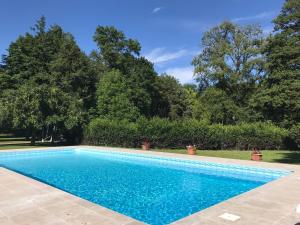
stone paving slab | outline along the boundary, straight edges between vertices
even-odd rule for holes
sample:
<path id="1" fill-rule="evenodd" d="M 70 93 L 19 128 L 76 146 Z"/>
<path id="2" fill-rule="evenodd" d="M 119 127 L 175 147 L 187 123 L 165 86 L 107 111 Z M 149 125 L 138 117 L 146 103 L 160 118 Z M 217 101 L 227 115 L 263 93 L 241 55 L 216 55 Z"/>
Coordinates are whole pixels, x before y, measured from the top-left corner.
<path id="1" fill-rule="evenodd" d="M 45 184 L 9 170 L 0 167 L 0 224 L 3 225 L 82 225 L 142 225 L 142 223 L 131 218 L 95 204 Z"/>
<path id="2" fill-rule="evenodd" d="M 291 174 L 230 199 L 191 215 L 173 223 L 175 225 L 219 225 L 223 224 L 244 225 L 297 225 L 300 221 L 300 213 L 296 213 L 296 208 L 300 201 L 300 166 L 286 164 L 259 162 L 240 160 L 177 154 L 136 150 L 122 148 L 98 147 L 93 148 L 105 150 L 133 153 L 139 153 L 179 159 L 188 159 L 211 162 L 278 169 L 285 169 L 293 171 Z M 140 222 L 113 211 L 92 203 L 45 184 L 19 174 L 0 167 L 0 224 L 11 225 L 59 225 L 72 225 L 82 224 L 90 225 L 105 224 L 135 225 L 144 224 Z M 225 213 L 236 215 L 240 218 L 235 221 L 229 221 L 219 217 L 219 216 Z M 15 150 L 2 150 L 1 152 L 17 151 Z M 92 146 L 73 146 L 88 148 Z M 50 148 L 60 150 L 62 147 Z M 23 149 L 19 151 L 28 151 L 28 149 Z"/>

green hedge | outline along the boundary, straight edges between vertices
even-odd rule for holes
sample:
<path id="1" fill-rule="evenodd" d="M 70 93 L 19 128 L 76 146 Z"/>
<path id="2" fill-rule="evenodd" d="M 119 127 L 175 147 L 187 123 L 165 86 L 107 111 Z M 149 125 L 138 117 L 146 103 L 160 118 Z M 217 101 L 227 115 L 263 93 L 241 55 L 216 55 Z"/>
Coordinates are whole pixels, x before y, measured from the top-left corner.
<path id="1" fill-rule="evenodd" d="M 145 119 L 141 119 L 134 123 L 123 121 L 117 121 L 102 119 L 94 119 L 86 128 L 84 134 L 84 144 L 113 146 L 130 147 L 139 147 L 143 140 L 148 139 L 152 147 L 163 148 L 183 148 L 187 145 L 194 144 L 201 149 L 250 149 L 257 145 L 261 149 L 280 149 L 284 139 L 289 135 L 287 131 L 272 124 L 268 123 L 260 123 L 233 125 L 219 125 L 221 124 L 210 125 L 200 121 L 194 120 L 171 121 L 166 119 L 154 118 L 149 120 Z"/>
<path id="2" fill-rule="evenodd" d="M 137 145 L 138 135 L 137 128 L 136 124 L 130 123 L 126 121 L 109 120 L 103 119 L 95 119 L 89 123 L 89 125 L 85 128 L 84 135 L 84 143 L 94 145 L 122 146 L 123 147 L 132 147 Z"/>
<path id="3" fill-rule="evenodd" d="M 289 136 L 293 143 L 296 148 L 300 149 L 300 123 L 299 123 L 295 125 L 289 130 Z"/>

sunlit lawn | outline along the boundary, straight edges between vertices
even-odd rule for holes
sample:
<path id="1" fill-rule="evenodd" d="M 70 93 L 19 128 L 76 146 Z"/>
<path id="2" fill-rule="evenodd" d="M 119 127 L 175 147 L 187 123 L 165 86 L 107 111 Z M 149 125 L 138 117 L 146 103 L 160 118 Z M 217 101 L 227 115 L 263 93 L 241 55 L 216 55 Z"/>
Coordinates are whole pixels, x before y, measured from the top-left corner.
<path id="1" fill-rule="evenodd" d="M 278 162 L 283 163 L 300 164 L 300 151 L 289 151 L 279 150 L 281 151 L 273 150 L 264 150 L 263 152 L 262 150 L 263 156 L 263 161 L 268 162 Z M 215 157 L 228 158 L 246 160 L 250 160 L 250 157 L 251 151 L 228 150 L 227 150 L 198 150 L 196 154 L 202 156 Z M 184 154 L 186 154 L 186 150 L 163 149 L 162 149 L 156 149 L 152 151 L 168 152 Z"/>
<path id="2" fill-rule="evenodd" d="M 30 141 L 27 140 L 23 137 L 17 137 L 11 134 L 0 134 L 0 150 L 20 149 L 29 148 L 45 147 L 49 147 L 53 146 L 53 144 L 47 143 L 43 143 L 37 142 L 36 145 L 31 145 Z"/>
<path id="3" fill-rule="evenodd" d="M 54 146 L 48 143 L 38 143 L 34 146 L 30 144 L 30 141 L 26 141 L 24 137 L 15 137 L 9 134 L 0 134 L 0 150 L 19 149 L 29 148 L 46 147 Z M 263 161 L 268 162 L 278 162 L 283 163 L 300 164 L 300 151 L 289 151 L 279 150 L 281 151 L 273 150 L 274 151 L 267 150 L 263 150 Z M 198 150 L 196 154 L 202 156 L 215 157 L 228 158 L 246 160 L 250 160 L 251 151 L 227 150 Z M 182 154 L 186 154 L 186 149 L 155 149 L 151 151 L 169 152 Z"/>

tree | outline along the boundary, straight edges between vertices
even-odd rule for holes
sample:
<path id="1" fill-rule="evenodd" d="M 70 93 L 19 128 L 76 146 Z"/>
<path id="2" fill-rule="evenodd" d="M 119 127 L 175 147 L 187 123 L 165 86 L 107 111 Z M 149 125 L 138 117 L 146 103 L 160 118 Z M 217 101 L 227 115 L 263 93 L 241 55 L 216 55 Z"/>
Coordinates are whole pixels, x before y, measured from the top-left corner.
<path id="1" fill-rule="evenodd" d="M 181 118 L 184 116 L 187 106 L 186 103 L 186 93 L 184 89 L 181 85 L 178 80 L 171 76 L 166 74 L 162 74 L 162 75 L 157 77 L 156 80 L 156 86 L 158 90 L 159 95 L 157 105 L 157 111 L 159 116 L 162 117 L 167 117 L 172 119 L 176 119 Z"/>
<path id="2" fill-rule="evenodd" d="M 99 57 L 101 58 L 103 63 L 110 69 L 118 69 L 124 74 L 128 73 L 128 69 L 129 69 L 135 57 L 139 55 L 141 48 L 139 42 L 135 40 L 131 39 L 127 39 L 122 31 L 120 31 L 115 28 L 111 26 L 98 26 L 94 35 L 94 39 L 100 51 Z M 95 51 L 94 54 L 98 54 Z"/>
<path id="3" fill-rule="evenodd" d="M 101 78 L 97 87 L 97 105 L 98 113 L 99 117 L 114 119 L 134 121 L 138 119 L 140 115 L 139 110 L 134 104 L 131 100 L 131 90 L 126 84 L 125 80 L 120 71 L 116 70 L 111 70 L 113 71 L 108 72 Z"/>
<path id="4" fill-rule="evenodd" d="M 8 105 L 12 110 L 13 125 L 19 129 L 24 129 L 28 131 L 31 135 L 31 144 L 35 144 L 37 132 L 43 128 L 45 119 L 41 108 L 44 103 L 44 97 L 43 86 L 35 86 L 28 84 L 20 86 L 14 94 L 16 94 L 13 100 L 12 106 Z"/>
<path id="5" fill-rule="evenodd" d="M 125 76 L 126 85 L 129 87 L 131 99 L 134 104 L 139 110 L 141 114 L 147 117 L 156 116 L 155 108 L 153 106 L 157 100 L 156 96 L 157 92 L 155 80 L 156 80 L 157 74 L 154 69 L 152 63 L 142 57 L 135 59 L 133 65 L 129 69 L 129 74 Z"/>
<path id="6" fill-rule="evenodd" d="M 261 54 L 261 48 L 263 43 L 262 32 L 260 28 L 254 25 L 240 26 L 234 24 L 230 22 L 223 22 L 222 24 L 213 28 L 204 34 L 202 41 L 203 49 L 202 53 L 195 57 L 192 63 L 195 67 L 195 73 L 199 84 L 200 92 L 211 86 L 218 88 L 234 101 L 235 104 L 239 106 L 244 106 L 250 97 L 256 90 L 257 82 L 261 79 L 264 74 L 263 66 L 264 64 L 264 60 Z"/>
<path id="7" fill-rule="evenodd" d="M 108 72 L 112 70 L 119 70 L 121 75 L 126 83 L 126 85 L 129 90 L 128 97 L 141 114 L 147 117 L 151 117 L 157 113 L 153 111 L 157 95 L 155 86 L 155 79 L 157 75 L 151 63 L 143 57 L 139 57 L 141 48 L 139 42 L 135 40 L 126 38 L 123 32 L 120 31 L 113 27 L 106 27 L 98 26 L 94 35 L 94 40 L 99 48 L 99 52 L 95 51 L 93 53 L 93 58 L 105 67 Z"/>
<path id="8" fill-rule="evenodd" d="M 69 133 L 79 132 L 76 136 L 80 135 L 80 129 L 87 116 L 87 108 L 94 104 L 95 100 L 95 85 L 97 77 L 89 59 L 79 48 L 71 34 L 65 32 L 57 25 L 52 26 L 48 29 L 46 29 L 45 17 L 42 17 L 33 29 L 33 33 L 27 33 L 19 38 L 9 46 L 8 53 L 5 59 L 5 77 L 1 76 L 6 82 L 5 89 L 6 97 L 12 99 L 7 106 L 11 111 L 13 116 L 13 123 L 15 127 L 21 127 L 31 132 L 34 141 L 36 133 L 41 133 L 46 134 L 59 136 Z M 73 137 L 68 134 L 68 138 Z"/>
<path id="9" fill-rule="evenodd" d="M 267 74 L 266 78 L 262 84 L 259 91 L 253 100 L 253 107 L 261 112 L 265 120 L 271 120 L 279 125 L 286 127 L 290 127 L 300 121 L 300 40 L 300 1 L 296 0 L 287 0 L 278 16 L 274 21 L 275 27 L 275 31 L 274 35 L 268 38 L 265 50 L 267 61 Z"/>
<path id="10" fill-rule="evenodd" d="M 242 109 L 236 105 L 232 99 L 223 91 L 217 88 L 211 87 L 207 88 L 201 97 L 201 102 L 203 102 L 204 106 L 208 113 L 210 120 L 211 123 L 231 124 L 235 124 L 239 120 L 241 116 L 240 115 L 242 111 Z"/>
<path id="11" fill-rule="evenodd" d="M 197 91 L 197 86 L 193 84 L 185 84 L 183 86 L 185 93 L 186 99 L 185 104 L 186 102 L 186 109 L 184 113 L 184 117 L 187 118 L 191 118 L 203 121 L 207 123 L 210 123 L 211 116 L 205 104 L 205 99 L 200 97 L 199 93 Z"/>

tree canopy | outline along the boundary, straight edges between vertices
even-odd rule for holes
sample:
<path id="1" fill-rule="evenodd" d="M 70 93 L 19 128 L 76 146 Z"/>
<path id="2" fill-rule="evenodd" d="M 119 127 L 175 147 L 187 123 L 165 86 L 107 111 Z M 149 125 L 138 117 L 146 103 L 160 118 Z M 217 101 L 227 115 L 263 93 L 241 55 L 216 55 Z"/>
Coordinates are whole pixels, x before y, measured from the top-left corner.
<path id="1" fill-rule="evenodd" d="M 140 117 L 140 113 L 138 108 L 134 104 L 131 100 L 131 92 L 129 88 L 126 84 L 125 79 L 121 73 L 117 70 L 113 70 L 103 75 L 103 76 L 100 80 L 97 89 L 97 112 L 99 116 L 104 118 L 134 121 Z"/>
<path id="2" fill-rule="evenodd" d="M 0 67 L 0 130 L 21 130 L 32 138 L 32 143 L 38 138 L 62 139 L 72 142 L 79 142 L 86 125 L 98 119 L 134 122 L 159 117 L 174 121 L 186 119 L 208 125 L 217 124 L 232 124 L 271 122 L 288 129 L 295 145 L 299 146 L 300 102 L 300 2 L 296 0 L 286 0 L 280 13 L 274 20 L 274 32 L 267 38 L 257 24 L 240 25 L 226 21 L 213 27 L 203 34 L 201 41 L 201 52 L 191 61 L 195 68 L 195 82 L 191 84 L 182 84 L 171 74 L 158 74 L 151 62 L 141 55 L 141 44 L 136 40 L 125 35 L 125 33 L 112 26 L 97 26 L 93 38 L 97 47 L 88 56 L 79 48 L 74 37 L 58 25 L 47 26 L 45 17 L 41 17 L 30 31 L 20 36 L 9 45 Z"/>
<path id="3" fill-rule="evenodd" d="M 43 16 L 37 23 L 32 33 L 27 33 L 19 38 L 8 47 L 8 54 L 5 58 L 5 75 L 1 77 L 5 86 L 2 94 L 11 101 L 2 101 L 5 108 L 11 112 L 13 124 L 15 128 L 30 130 L 33 142 L 37 132 L 47 133 L 50 135 L 58 135 L 64 132 L 70 132 L 73 128 L 78 130 L 85 119 L 86 109 L 94 102 L 94 97 L 96 73 L 91 69 L 88 57 L 80 50 L 71 34 L 65 32 L 57 25 L 51 26 L 48 30 L 46 27 L 45 19 Z"/>
<path id="4" fill-rule="evenodd" d="M 225 22 L 220 25 L 212 28 L 203 35 L 202 41 L 203 51 L 198 56 L 194 58 L 193 63 L 195 66 L 195 73 L 201 90 L 211 86 L 218 88 L 224 91 L 239 105 L 243 104 L 249 95 L 255 91 L 256 82 L 260 80 L 264 73 L 263 67 L 264 63 L 264 59 L 261 55 L 261 49 L 263 42 L 262 31 L 258 26 L 252 25 L 240 26 L 229 22 Z"/>
<path id="5" fill-rule="evenodd" d="M 274 20 L 275 28 L 275 33 L 267 39 L 267 44 L 264 53 L 266 54 L 267 62 L 267 76 L 263 81 L 259 91 L 253 100 L 254 108 L 262 113 L 264 119 L 272 121 L 284 127 L 290 127 L 299 122 L 300 120 L 300 39 L 300 2 L 296 0 L 287 0 L 283 7 L 281 12 L 278 17 Z"/>

